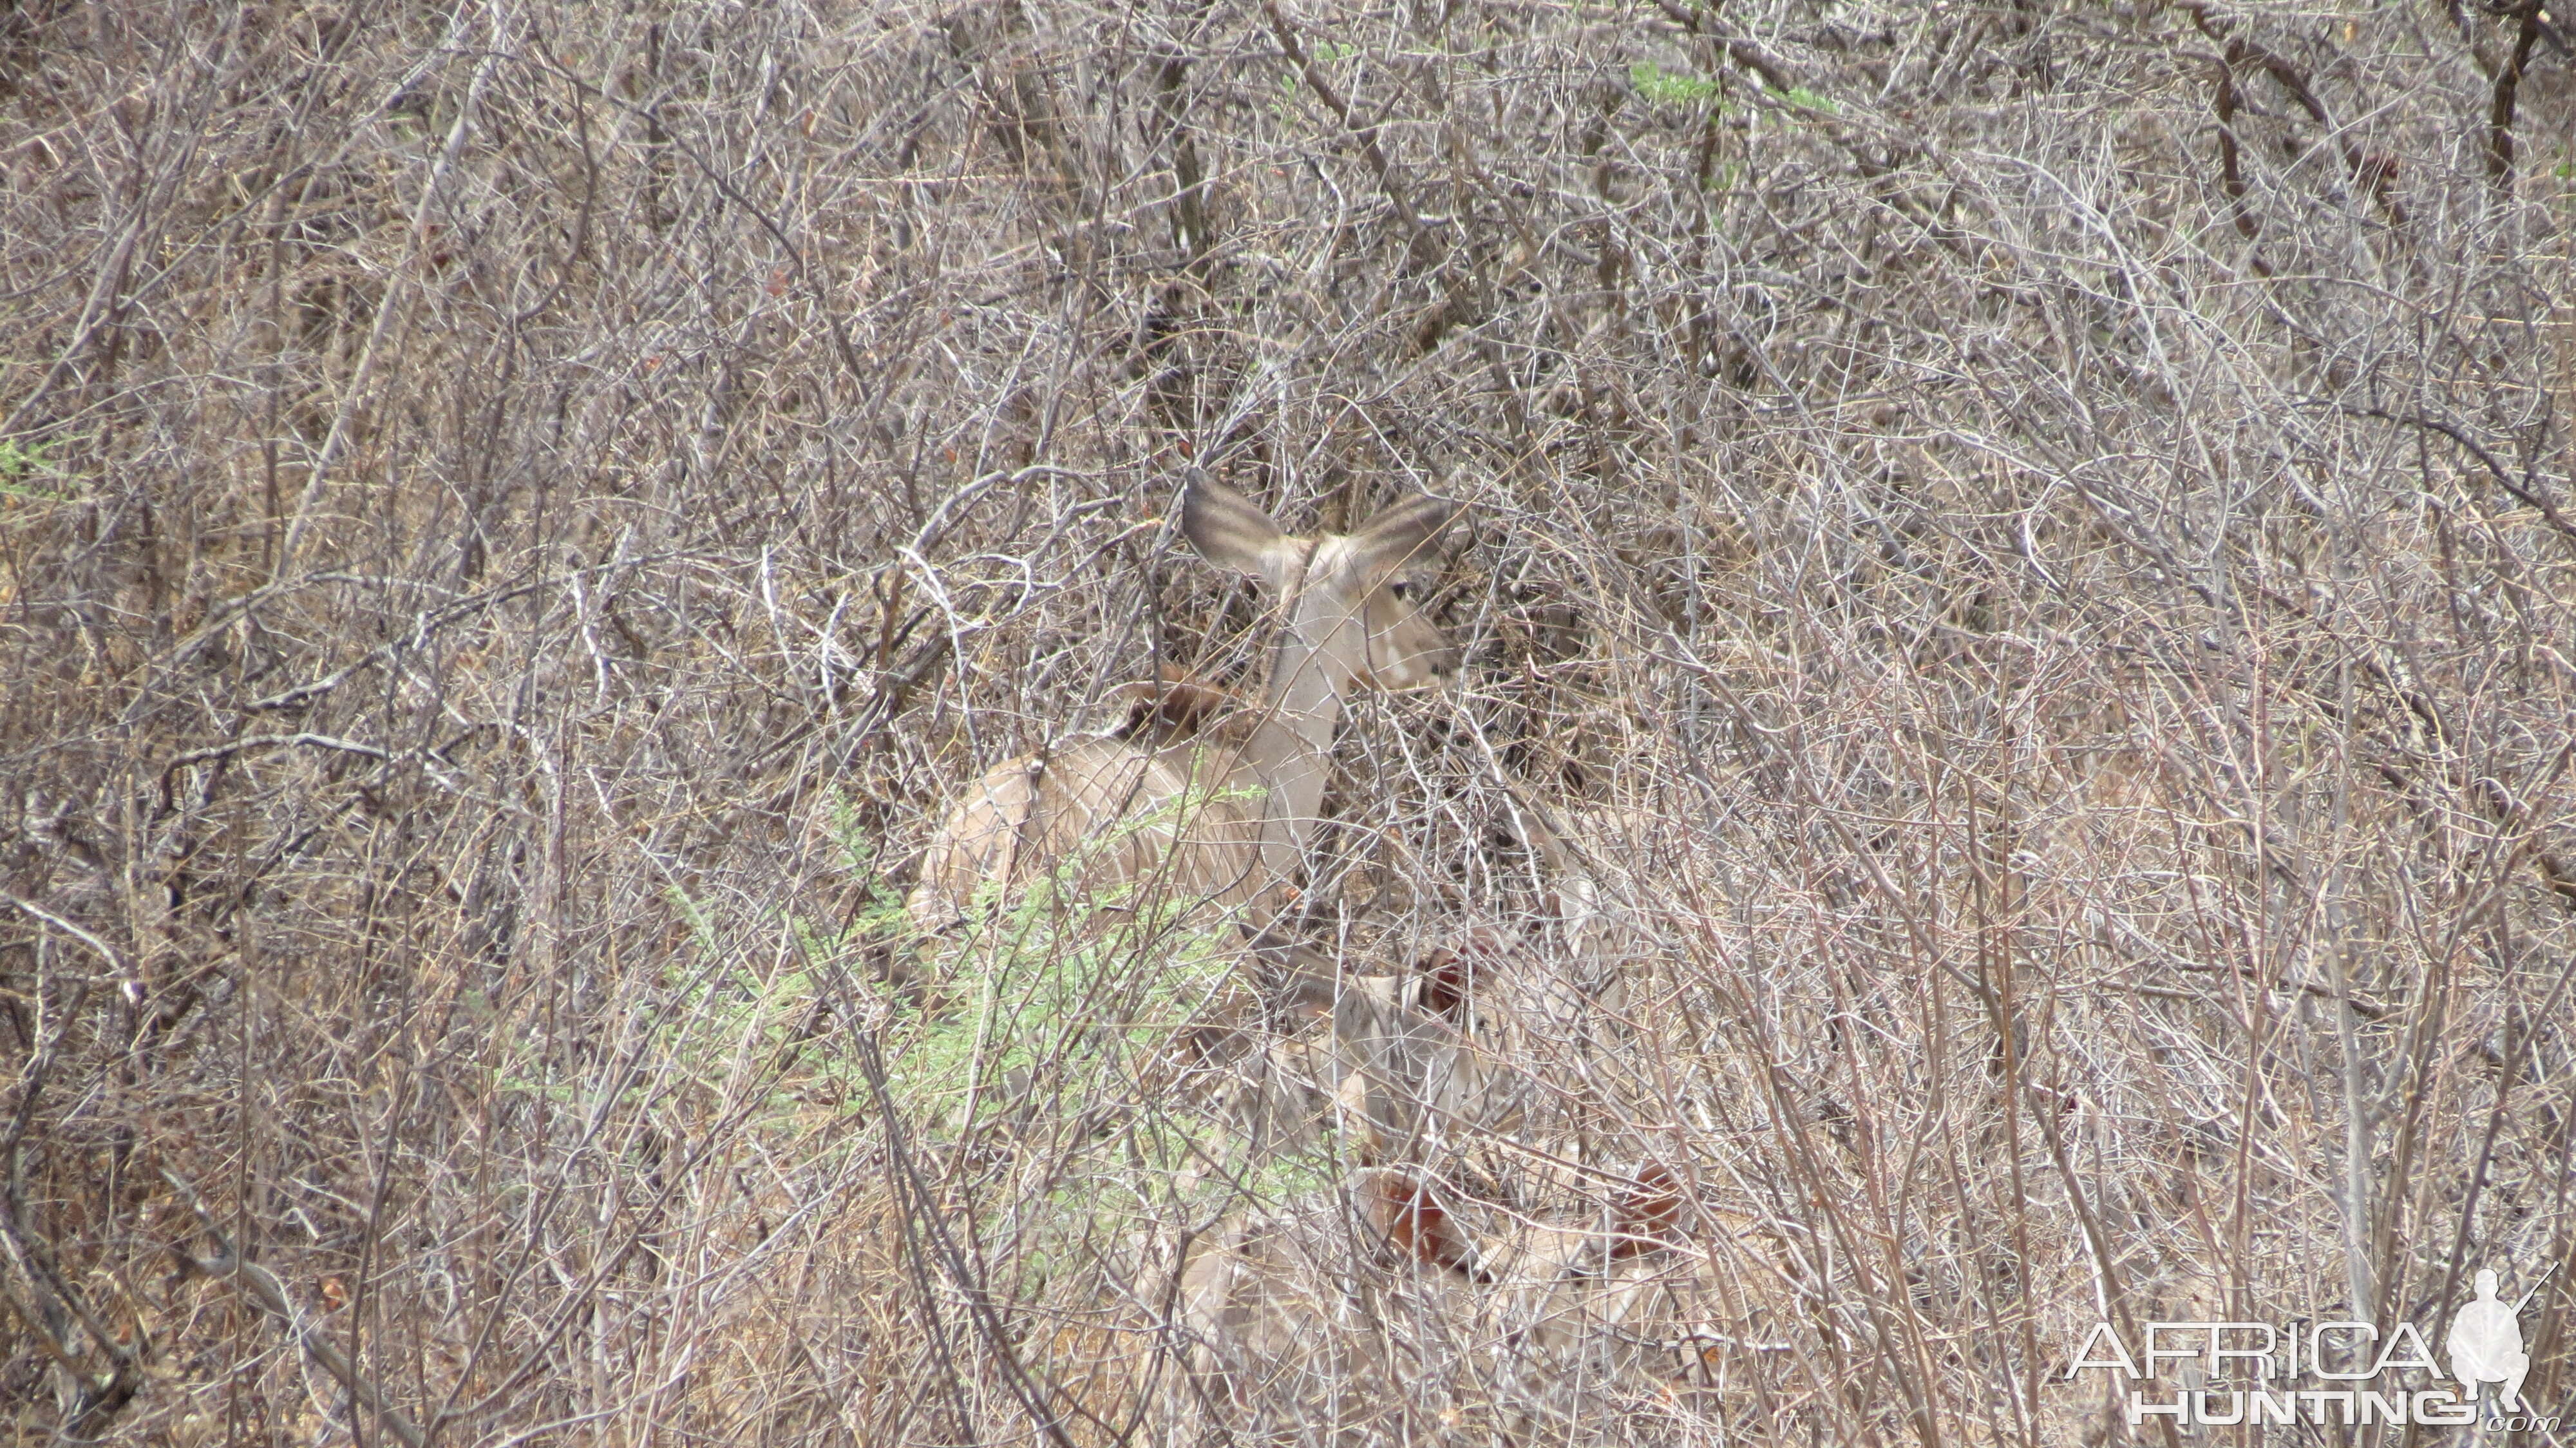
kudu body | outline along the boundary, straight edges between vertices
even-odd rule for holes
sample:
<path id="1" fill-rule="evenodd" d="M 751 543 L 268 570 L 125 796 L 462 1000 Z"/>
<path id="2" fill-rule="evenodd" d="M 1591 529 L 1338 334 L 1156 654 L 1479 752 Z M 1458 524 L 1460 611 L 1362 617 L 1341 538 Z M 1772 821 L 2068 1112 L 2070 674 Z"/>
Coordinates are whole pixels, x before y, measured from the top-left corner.
<path id="1" fill-rule="evenodd" d="M 1434 542 L 1462 505 L 1426 495 L 1395 506 L 1352 535 L 1290 536 L 1235 490 L 1194 475 L 1180 494 L 1181 531 L 1207 562 L 1257 578 L 1274 601 L 1277 623 L 1265 684 L 1256 699 L 1237 701 L 1202 686 L 1156 682 L 1125 686 L 1131 718 L 1117 733 L 1077 739 L 994 769 L 963 795 L 930 841 L 907 911 L 924 929 L 945 929 L 983 898 L 1046 877 L 1089 906 L 1136 910 L 1156 903 L 1186 914 L 1228 912 L 1249 930 L 1265 925 L 1284 909 L 1318 815 L 1343 698 L 1354 690 L 1416 688 L 1454 670 L 1457 655 L 1419 605 L 1426 591 L 1416 575 L 1432 560 Z"/>

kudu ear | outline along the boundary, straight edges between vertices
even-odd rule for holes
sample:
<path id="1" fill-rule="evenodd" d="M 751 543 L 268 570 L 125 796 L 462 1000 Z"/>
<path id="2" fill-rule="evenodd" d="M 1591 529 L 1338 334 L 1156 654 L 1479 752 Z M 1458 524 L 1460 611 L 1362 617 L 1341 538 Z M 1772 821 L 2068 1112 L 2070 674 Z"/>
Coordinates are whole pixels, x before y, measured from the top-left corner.
<path id="1" fill-rule="evenodd" d="M 1513 938 L 1491 927 L 1477 927 L 1454 938 L 1451 942 L 1435 948 L 1420 964 L 1414 1002 L 1422 1011 L 1463 1027 L 1467 1010 L 1480 987 L 1492 981 L 1515 950 Z"/>
<path id="2" fill-rule="evenodd" d="M 1680 1184 L 1664 1165 L 1650 1163 L 1639 1172 L 1635 1180 L 1620 1193 L 1612 1212 L 1614 1236 L 1608 1253 L 1613 1261 L 1630 1259 L 1680 1242 L 1685 1203 Z"/>
<path id="3" fill-rule="evenodd" d="M 1181 529 L 1202 558 L 1219 567 L 1266 578 L 1273 573 L 1276 550 L 1286 537 L 1266 513 L 1235 489 L 1216 482 L 1194 467 L 1186 474 L 1181 499 Z"/>
<path id="4" fill-rule="evenodd" d="M 1444 946 L 1436 948 L 1424 962 L 1420 974 L 1416 998 L 1419 1008 L 1429 1014 L 1454 1023 L 1460 1019 L 1472 994 L 1473 961 L 1470 955 Z"/>
<path id="5" fill-rule="evenodd" d="M 1465 503 L 1427 495 L 1411 499 L 1380 513 L 1351 538 L 1354 565 L 1364 573 L 1381 574 L 1418 562 L 1432 540 L 1466 509 Z"/>
<path id="6" fill-rule="evenodd" d="M 1165 663 L 1155 679 L 1131 681 L 1110 690 L 1108 701 L 1126 706 L 1125 722 L 1114 734 L 1121 739 L 1149 738 L 1162 735 L 1194 735 L 1242 702 L 1220 686 L 1192 678 L 1172 664 Z"/>
<path id="7" fill-rule="evenodd" d="M 1428 1184 L 1403 1171 L 1389 1168 L 1375 1168 L 1360 1172 L 1353 1182 L 1366 1222 L 1393 1255 L 1478 1276 L 1473 1249 L 1447 1209 L 1440 1202 Z"/>

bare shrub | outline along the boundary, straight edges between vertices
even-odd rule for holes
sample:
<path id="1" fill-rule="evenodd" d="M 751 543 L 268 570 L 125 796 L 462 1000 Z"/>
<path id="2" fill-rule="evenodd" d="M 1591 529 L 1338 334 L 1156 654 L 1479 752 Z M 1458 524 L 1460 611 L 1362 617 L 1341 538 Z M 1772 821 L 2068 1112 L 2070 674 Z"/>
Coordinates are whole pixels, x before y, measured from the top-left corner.
<path id="1" fill-rule="evenodd" d="M 1034 919 L 933 970 L 901 938 L 901 904 L 942 805 L 996 764 L 1118 721 L 1122 686 L 1174 665 L 1221 686 L 1257 681 L 1272 621 L 1243 583 L 1175 560 L 1172 480 L 1204 466 L 1304 533 L 1345 531 L 1426 488 L 1472 505 L 1433 606 L 1468 661 L 1456 690 L 1353 699 L 1297 900 L 1301 946 L 1352 976 L 1393 976 L 1469 930 L 1507 931 L 1537 992 L 1481 1041 L 1514 1102 L 1393 1153 L 1496 1219 L 1566 1222 L 1568 1182 L 1657 1167 L 1696 1251 L 1772 1294 L 1741 1412 L 1676 1372 L 1547 1430 L 1679 1442 L 2159 1442 L 2069 1359 L 2096 1320 L 2442 1321 L 2481 1266 L 2528 1290 L 2529 1400 L 2550 1413 L 2570 1390 L 2576 555 L 2569 38 L 2554 9 L 2504 6 L 1692 4 L 773 5 L 89 6 L 25 0 L 0 23 L 0 1316 L 0 1411 L 19 1435 L 161 1442 L 1193 1442 L 1181 1277 L 1206 1234 L 1346 1183 L 1368 1148 L 1346 1124 L 1266 1144 L 1230 1127 L 1228 1083 L 1290 1028 L 1204 939 Z M 1372 1378 L 1395 1423 L 1477 1442 L 1519 1433 L 1416 1363 Z M 1625 1340 L 1605 1318 L 1560 1361 L 1599 1362 Z"/>

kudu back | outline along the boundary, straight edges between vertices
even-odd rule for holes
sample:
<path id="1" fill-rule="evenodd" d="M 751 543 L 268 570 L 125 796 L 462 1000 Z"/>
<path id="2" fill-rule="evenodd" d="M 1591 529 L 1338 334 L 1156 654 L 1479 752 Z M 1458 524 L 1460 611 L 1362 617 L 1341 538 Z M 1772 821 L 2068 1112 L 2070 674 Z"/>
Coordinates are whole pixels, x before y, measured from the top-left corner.
<path id="1" fill-rule="evenodd" d="M 1264 684 L 1256 697 L 1237 699 L 1203 685 L 1157 680 L 1123 686 L 1128 723 L 1111 734 L 1079 738 L 995 768 L 964 793 L 930 840 L 907 911 L 924 930 L 945 930 L 982 902 L 1045 878 L 1080 907 L 1139 911 L 1158 906 L 1190 917 L 1229 912 L 1250 931 L 1271 922 L 1284 908 L 1317 818 L 1343 699 L 1354 690 L 1421 687 L 1455 670 L 1457 654 L 1421 607 L 1436 541 L 1463 505 L 1428 495 L 1397 504 L 1351 535 L 1291 536 L 1242 494 L 1193 472 L 1180 495 L 1181 532 L 1205 561 L 1256 579 L 1271 598 L 1277 623 Z"/>

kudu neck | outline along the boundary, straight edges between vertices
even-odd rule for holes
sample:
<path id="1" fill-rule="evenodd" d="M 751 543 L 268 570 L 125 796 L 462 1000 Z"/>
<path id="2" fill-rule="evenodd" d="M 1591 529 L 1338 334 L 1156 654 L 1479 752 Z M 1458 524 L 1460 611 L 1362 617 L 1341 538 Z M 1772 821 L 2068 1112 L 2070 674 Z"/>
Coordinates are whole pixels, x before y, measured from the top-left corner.
<path id="1" fill-rule="evenodd" d="M 1326 771 L 1341 710 L 1342 671 L 1324 647 L 1332 629 L 1350 627 L 1346 621 L 1315 619 L 1294 600 L 1273 648 L 1269 675 L 1262 690 L 1264 724 L 1249 745 L 1257 765 L 1270 782 L 1273 794 L 1272 818 L 1283 821 L 1300 852 L 1313 830 L 1326 786 Z"/>
<path id="2" fill-rule="evenodd" d="M 1341 711 L 1341 686 L 1336 682 L 1334 665 L 1323 651 L 1306 642 L 1294 626 L 1284 629 L 1273 653 L 1269 675 L 1260 696 L 1268 715 L 1309 749 L 1329 751 Z"/>

